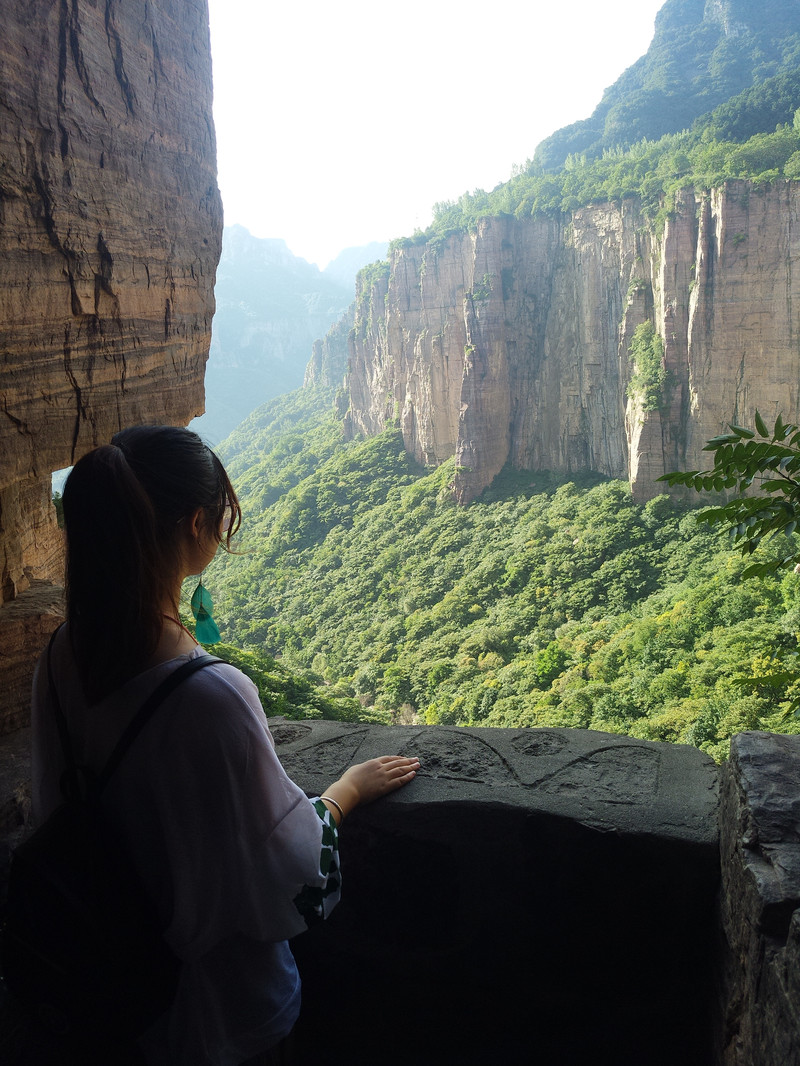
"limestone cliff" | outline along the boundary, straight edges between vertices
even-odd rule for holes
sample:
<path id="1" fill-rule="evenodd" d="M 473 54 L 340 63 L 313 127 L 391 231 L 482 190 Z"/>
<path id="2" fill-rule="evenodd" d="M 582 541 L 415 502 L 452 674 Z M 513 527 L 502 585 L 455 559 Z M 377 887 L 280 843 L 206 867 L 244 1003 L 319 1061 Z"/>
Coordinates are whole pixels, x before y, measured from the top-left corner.
<path id="1" fill-rule="evenodd" d="M 340 385 L 346 373 L 349 355 L 349 339 L 353 324 L 353 309 L 352 305 L 343 316 L 327 333 L 321 340 L 315 340 L 312 346 L 312 355 L 306 366 L 303 386 L 323 385 L 335 388 Z"/>
<path id="2" fill-rule="evenodd" d="M 0 519 L 3 528 L 2 599 L 12 598 L 27 585 L 26 568 L 38 574 L 52 553 L 47 535 L 34 532 L 46 526 L 47 485 L 52 470 L 66 466 L 121 425 L 145 419 L 184 422 L 203 409 L 203 370 L 209 347 L 215 268 L 219 253 L 221 210 L 216 181 L 206 0 L 157 0 L 146 5 L 76 0 L 30 4 L 27 0 L 6 3 L 0 54 L 0 250 L 4 281 L 0 293 L 0 402 L 3 419 L 0 458 Z"/>
<path id="3" fill-rule="evenodd" d="M 11 0 L 3 5 L 3 31 L 0 43 L 0 234 L 0 601 L 14 600 L 37 580 L 59 577 L 60 541 L 50 500 L 50 476 L 123 425 L 143 421 L 184 423 L 203 410 L 203 371 L 210 343 L 214 280 L 221 239 L 221 206 L 216 183 L 216 154 L 211 112 L 211 70 L 206 0 L 151 0 L 146 4 L 104 0 Z"/>
<path id="4" fill-rule="evenodd" d="M 707 195 L 684 190 L 662 233 L 654 232 L 633 200 L 579 209 L 569 218 L 485 218 L 475 230 L 435 243 L 397 248 L 383 276 L 373 271 L 358 293 L 349 370 L 350 432 L 374 433 L 398 418 L 407 448 L 420 462 L 434 464 L 456 455 L 456 498 L 472 500 L 508 461 L 519 469 L 592 470 L 629 480 L 640 499 L 664 491 L 654 480 L 668 470 L 706 466 L 703 444 L 730 421 L 750 423 L 757 408 L 765 418 L 800 418 L 800 278 L 792 266 L 800 253 L 800 183 L 781 181 L 769 186 L 733 181 Z M 632 387 L 631 343 L 637 326 L 650 321 L 663 342 L 667 382 L 657 406 Z"/>

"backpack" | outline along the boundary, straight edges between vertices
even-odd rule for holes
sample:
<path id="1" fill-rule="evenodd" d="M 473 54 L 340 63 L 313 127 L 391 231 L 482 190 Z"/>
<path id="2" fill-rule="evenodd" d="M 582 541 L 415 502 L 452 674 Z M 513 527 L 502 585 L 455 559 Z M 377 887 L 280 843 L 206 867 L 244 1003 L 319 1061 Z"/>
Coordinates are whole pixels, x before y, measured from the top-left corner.
<path id="1" fill-rule="evenodd" d="M 137 735 L 163 701 L 194 671 L 223 660 L 205 654 L 178 667 L 157 687 L 133 717 L 99 776 L 82 788 L 64 717 L 53 682 L 48 648 L 48 673 L 60 738 L 66 760 L 65 802 L 13 852 L 0 948 L 4 978 L 11 995 L 36 1013 L 40 1022 L 62 1037 L 94 1035 L 117 1041 L 133 1041 L 170 1006 L 175 994 L 181 964 L 164 940 L 154 907 L 145 893 L 112 825 L 103 818 L 99 801 L 101 793 Z"/>

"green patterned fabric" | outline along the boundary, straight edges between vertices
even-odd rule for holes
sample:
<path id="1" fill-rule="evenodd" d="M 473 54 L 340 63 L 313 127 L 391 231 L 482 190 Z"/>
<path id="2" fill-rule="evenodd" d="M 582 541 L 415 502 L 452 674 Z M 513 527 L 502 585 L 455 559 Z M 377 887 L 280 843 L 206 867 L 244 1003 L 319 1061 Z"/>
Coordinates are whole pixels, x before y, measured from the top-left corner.
<path id="1" fill-rule="evenodd" d="M 295 906 L 304 919 L 308 928 L 322 921 L 338 901 L 341 888 L 338 851 L 338 828 L 329 809 L 319 798 L 315 798 L 311 803 L 322 821 L 322 829 L 320 863 L 320 873 L 327 878 L 324 888 L 305 885 L 299 894 L 293 900 Z"/>

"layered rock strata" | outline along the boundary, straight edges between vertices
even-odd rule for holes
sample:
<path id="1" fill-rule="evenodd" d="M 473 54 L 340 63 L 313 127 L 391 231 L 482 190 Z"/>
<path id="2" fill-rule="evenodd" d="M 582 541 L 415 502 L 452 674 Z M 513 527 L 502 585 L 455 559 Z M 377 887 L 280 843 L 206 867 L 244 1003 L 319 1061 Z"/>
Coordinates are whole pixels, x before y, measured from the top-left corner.
<path id="1" fill-rule="evenodd" d="M 60 538 L 50 497 L 51 472 L 68 466 L 123 425 L 146 421 L 185 424 L 204 409 L 203 373 L 210 342 L 214 281 L 221 240 L 221 206 L 217 186 L 208 23 L 206 0 L 154 0 L 145 5 L 83 0 L 13 1 L 4 5 L 0 61 L 0 263 L 0 603 L 15 600 L 33 583 L 61 578 Z M 0 712 L 0 730 L 19 721 L 19 706 Z M 15 642 L 0 633 L 4 650 Z M 9 620 L 0 608 L 0 630 Z M 36 652 L 28 650 L 29 671 Z"/>
<path id="2" fill-rule="evenodd" d="M 593 470 L 629 480 L 640 499 L 664 491 L 655 480 L 669 470 L 707 467 L 702 445 L 732 421 L 748 424 L 757 408 L 768 421 L 781 412 L 786 420 L 800 418 L 800 275 L 792 268 L 800 252 L 800 183 L 783 181 L 768 186 L 733 180 L 707 195 L 685 189 L 661 234 L 654 231 L 633 200 L 579 209 L 568 219 L 502 217 L 482 220 L 473 232 L 393 251 L 386 274 L 362 283 L 357 300 L 349 369 L 349 432 L 371 434 L 399 420 L 407 449 L 422 463 L 435 464 L 456 456 L 455 495 L 464 502 L 475 497 L 507 462 L 520 469 Z M 655 404 L 636 386 L 630 350 L 636 327 L 650 321 L 663 343 L 667 381 Z"/>
<path id="3" fill-rule="evenodd" d="M 46 500 L 51 472 L 67 466 L 122 425 L 146 420 L 184 423 L 203 410 L 203 370 L 209 347 L 215 270 L 220 248 L 221 222 L 211 110 L 211 73 L 206 0 L 156 0 L 145 5 L 79 0 L 39 3 L 16 0 L 5 6 L 0 54 L 0 255 L 4 280 L 0 292 L 0 522 L 2 526 L 2 599 L 11 600 L 27 586 L 30 576 L 53 576 L 53 520 Z"/>

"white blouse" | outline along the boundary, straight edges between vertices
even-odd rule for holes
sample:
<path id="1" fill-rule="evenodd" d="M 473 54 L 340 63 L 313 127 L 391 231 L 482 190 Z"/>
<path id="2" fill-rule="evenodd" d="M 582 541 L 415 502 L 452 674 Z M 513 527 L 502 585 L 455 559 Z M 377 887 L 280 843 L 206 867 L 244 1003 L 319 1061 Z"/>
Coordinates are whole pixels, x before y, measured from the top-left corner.
<path id="1" fill-rule="evenodd" d="M 235 1066 L 282 1039 L 291 1029 L 299 1012 L 300 980 L 287 940 L 308 927 L 298 897 L 317 903 L 317 916 L 325 917 L 338 900 L 338 869 L 328 870 L 329 851 L 321 863 L 323 830 L 336 851 L 335 826 L 323 804 L 311 802 L 281 768 L 254 683 L 229 664 L 214 664 L 192 674 L 161 705 L 130 748 L 103 793 L 104 811 L 118 829 L 145 887 L 157 905 L 168 943 L 183 962 L 176 1001 L 140 1042 L 151 1066 Z M 99 773 L 126 725 L 153 689 L 182 662 L 204 653 L 202 648 L 147 670 L 98 704 L 87 706 L 63 629 L 53 643 L 53 674 L 78 763 Z M 63 759 L 49 693 L 46 658 L 42 655 L 35 674 L 33 696 L 33 806 L 37 824 L 59 805 Z"/>

